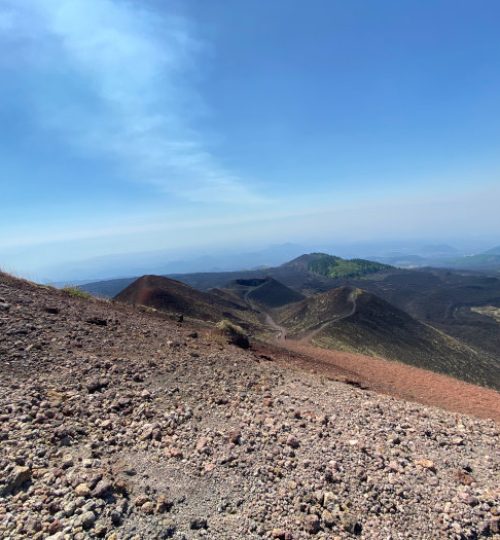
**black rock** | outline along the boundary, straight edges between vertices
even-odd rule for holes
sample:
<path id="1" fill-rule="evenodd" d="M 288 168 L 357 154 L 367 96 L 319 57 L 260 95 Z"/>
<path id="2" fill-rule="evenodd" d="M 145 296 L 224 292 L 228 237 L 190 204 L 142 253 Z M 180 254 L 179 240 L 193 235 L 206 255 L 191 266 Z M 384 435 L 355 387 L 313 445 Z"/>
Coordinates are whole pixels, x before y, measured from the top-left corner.
<path id="1" fill-rule="evenodd" d="M 107 326 L 108 323 L 107 320 L 96 317 L 92 317 L 87 319 L 86 320 L 87 323 L 99 326 Z"/>
<path id="2" fill-rule="evenodd" d="M 208 528 L 208 524 L 206 519 L 202 518 L 195 518 L 190 521 L 190 529 L 195 530 L 203 529 L 207 529 Z"/>

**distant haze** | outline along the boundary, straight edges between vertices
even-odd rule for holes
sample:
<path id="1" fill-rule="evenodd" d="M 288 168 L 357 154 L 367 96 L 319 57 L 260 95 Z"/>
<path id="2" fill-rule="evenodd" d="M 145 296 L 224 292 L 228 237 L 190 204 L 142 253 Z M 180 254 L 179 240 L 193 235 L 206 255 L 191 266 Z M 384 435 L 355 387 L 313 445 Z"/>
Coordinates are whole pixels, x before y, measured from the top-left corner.
<path id="1" fill-rule="evenodd" d="M 242 251 L 244 246 L 208 249 L 204 248 L 174 252 L 167 250 L 160 250 L 148 252 L 126 253 L 58 263 L 41 268 L 35 277 L 40 281 L 59 284 L 87 282 L 113 278 L 138 276 L 146 274 L 166 275 L 199 272 L 218 272 L 255 269 L 278 266 L 305 253 L 324 252 L 347 258 L 364 258 L 405 267 L 433 265 L 439 266 L 449 260 L 453 260 L 463 256 L 482 252 L 491 247 L 490 243 L 475 242 L 473 246 L 457 240 L 460 249 L 448 244 L 429 244 L 422 240 L 404 241 L 389 241 L 328 244 L 313 243 L 297 244 L 289 243 L 272 245 L 251 251 Z M 499 262 L 496 266 L 500 271 L 500 255 Z"/>

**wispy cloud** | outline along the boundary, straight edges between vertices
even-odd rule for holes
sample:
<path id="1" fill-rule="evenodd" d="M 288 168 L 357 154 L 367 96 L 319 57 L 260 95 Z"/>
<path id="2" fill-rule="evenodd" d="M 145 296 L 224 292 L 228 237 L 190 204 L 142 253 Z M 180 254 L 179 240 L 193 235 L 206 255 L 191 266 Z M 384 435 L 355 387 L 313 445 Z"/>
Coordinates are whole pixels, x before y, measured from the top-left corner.
<path id="1" fill-rule="evenodd" d="M 194 126 L 197 114 L 203 111 L 203 103 L 195 91 L 192 81 L 196 78 L 205 46 L 197 40 L 189 20 L 167 10 L 165 5 L 158 11 L 147 10 L 139 1 L 116 0 L 0 0 L 0 40 L 9 45 L 19 69 L 29 68 L 40 76 L 40 87 L 34 87 L 31 98 L 36 105 L 40 121 L 46 128 L 58 130 L 67 140 L 89 155 L 115 159 L 124 178 L 153 184 L 162 190 L 197 201 L 262 201 L 239 177 L 226 169 L 209 149 L 211 145 Z"/>

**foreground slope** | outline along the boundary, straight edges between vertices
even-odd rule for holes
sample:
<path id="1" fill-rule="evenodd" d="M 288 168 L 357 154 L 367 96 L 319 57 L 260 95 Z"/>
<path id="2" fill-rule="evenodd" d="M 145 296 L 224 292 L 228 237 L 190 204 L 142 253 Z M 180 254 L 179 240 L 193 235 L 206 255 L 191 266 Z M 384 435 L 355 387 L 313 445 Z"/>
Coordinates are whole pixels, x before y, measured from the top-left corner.
<path id="1" fill-rule="evenodd" d="M 406 313 L 374 295 L 358 288 L 342 287 L 316 295 L 282 310 L 280 314 L 280 322 L 288 331 L 288 336 L 309 341 L 313 344 L 327 348 L 362 353 L 400 361 L 423 368 L 447 374 L 471 382 L 500 389 L 500 362 L 484 353 L 478 352 L 457 340 L 411 317 Z"/>
<path id="2" fill-rule="evenodd" d="M 498 537 L 498 424 L 377 395 L 293 367 L 289 354 L 270 362 L 271 356 L 224 346 L 208 332 L 176 324 L 160 313 L 151 313 L 131 306 L 77 298 L 0 275 L 0 441 L 0 537 L 33 539 L 90 538 L 125 539 L 195 538 L 224 539 L 284 538 L 451 539 Z"/>

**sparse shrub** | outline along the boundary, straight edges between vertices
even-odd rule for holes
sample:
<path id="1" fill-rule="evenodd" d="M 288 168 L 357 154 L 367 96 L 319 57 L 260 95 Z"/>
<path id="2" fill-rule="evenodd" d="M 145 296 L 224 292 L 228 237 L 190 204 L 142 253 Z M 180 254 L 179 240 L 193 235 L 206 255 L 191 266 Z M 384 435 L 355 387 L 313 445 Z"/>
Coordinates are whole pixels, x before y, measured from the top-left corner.
<path id="1" fill-rule="evenodd" d="M 249 337 L 241 327 L 227 320 L 223 320 L 216 324 L 216 328 L 226 339 L 228 343 L 235 345 L 241 348 L 246 349 L 250 347 Z"/>
<path id="2" fill-rule="evenodd" d="M 65 292 L 65 293 L 73 297 L 84 298 L 88 299 L 92 297 L 93 296 L 89 293 L 77 287 L 71 286 L 66 286 L 61 289 Z"/>

